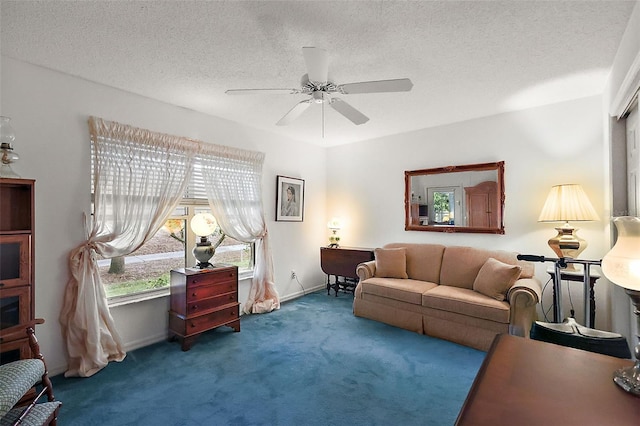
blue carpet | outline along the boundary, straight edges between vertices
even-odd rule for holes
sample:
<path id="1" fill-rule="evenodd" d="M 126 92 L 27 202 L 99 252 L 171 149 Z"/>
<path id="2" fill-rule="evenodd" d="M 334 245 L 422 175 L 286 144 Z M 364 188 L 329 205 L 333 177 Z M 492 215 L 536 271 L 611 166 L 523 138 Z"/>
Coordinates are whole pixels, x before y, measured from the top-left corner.
<path id="1" fill-rule="evenodd" d="M 375 425 L 452 425 L 486 353 L 353 316 L 351 308 L 353 296 L 341 293 L 338 298 L 317 292 L 284 304 L 280 310 L 264 315 L 242 316 L 240 334 L 224 327 L 201 335 L 189 352 L 181 352 L 179 343 L 161 342 L 129 353 L 122 363 L 113 363 L 91 378 L 65 378 L 61 375 L 53 378 L 55 397 L 63 403 L 59 419 L 59 425 Z"/>

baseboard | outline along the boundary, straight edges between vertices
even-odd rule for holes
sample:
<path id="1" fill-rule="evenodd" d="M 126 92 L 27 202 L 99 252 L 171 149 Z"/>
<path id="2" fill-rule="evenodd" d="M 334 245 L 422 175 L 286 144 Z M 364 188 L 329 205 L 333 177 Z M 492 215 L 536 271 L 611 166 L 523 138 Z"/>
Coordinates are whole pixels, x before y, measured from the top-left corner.
<path id="1" fill-rule="evenodd" d="M 168 339 L 168 330 L 167 332 L 150 336 L 146 336 L 144 339 L 140 339 L 132 342 L 127 343 L 124 347 L 125 352 L 129 352 Z M 50 376 L 55 376 L 67 372 L 68 364 L 53 366 L 47 365 Z"/>
<path id="2" fill-rule="evenodd" d="M 50 377 L 52 377 L 65 373 L 67 370 L 67 364 L 62 365 L 52 366 L 48 363 L 47 364 L 47 369 Z M 54 391 L 55 393 L 55 388 Z"/>
<path id="3" fill-rule="evenodd" d="M 168 339 L 168 329 L 166 332 L 154 335 L 155 336 L 147 336 L 143 339 L 139 339 L 135 341 L 129 342 L 125 345 L 125 351 L 128 352 L 162 341 Z"/>
<path id="4" fill-rule="evenodd" d="M 304 291 L 302 290 L 297 291 L 286 296 L 280 299 L 281 303 L 293 300 L 308 294 L 322 289 L 326 289 L 326 284 L 322 284 L 314 287 L 309 288 L 305 288 Z"/>

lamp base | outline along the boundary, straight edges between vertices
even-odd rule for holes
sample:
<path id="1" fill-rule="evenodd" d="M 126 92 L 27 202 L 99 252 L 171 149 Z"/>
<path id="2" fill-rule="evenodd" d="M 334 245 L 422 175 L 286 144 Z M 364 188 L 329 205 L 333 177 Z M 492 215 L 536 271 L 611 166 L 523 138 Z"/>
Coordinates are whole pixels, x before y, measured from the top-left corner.
<path id="1" fill-rule="evenodd" d="M 330 243 L 328 247 L 333 247 L 337 248 L 339 245 L 340 238 L 337 234 L 337 229 L 332 229 L 332 233 L 329 238 L 329 243 Z"/>
<path id="2" fill-rule="evenodd" d="M 20 176 L 14 172 L 10 165 L 2 163 L 1 165 L 0 163 L 0 178 L 20 178 Z"/>
<path id="3" fill-rule="evenodd" d="M 640 362 L 636 361 L 635 365 L 627 368 L 620 369 L 615 372 L 613 376 L 613 381 L 625 391 L 640 397 Z"/>
<path id="4" fill-rule="evenodd" d="M 640 343 L 634 348 L 634 353 L 636 360 L 634 365 L 630 367 L 618 369 L 613 376 L 613 381 L 624 390 L 627 392 L 640 397 Z M 634 310 L 639 332 L 640 334 L 640 291 L 625 289 L 625 291 L 630 298 L 635 309 Z"/>
<path id="5" fill-rule="evenodd" d="M 195 267 L 200 269 L 204 269 L 213 266 L 209 261 L 215 253 L 215 249 L 209 241 L 197 243 L 192 252 L 194 256 L 198 262 Z"/>
<path id="6" fill-rule="evenodd" d="M 578 228 L 574 228 L 567 222 L 564 226 L 555 228 L 558 233 L 556 236 L 548 240 L 548 244 L 550 247 L 559 258 L 566 258 L 577 259 L 579 254 L 588 246 L 586 241 L 576 235 Z M 565 270 L 570 271 L 577 271 L 575 264 L 569 262 Z"/>

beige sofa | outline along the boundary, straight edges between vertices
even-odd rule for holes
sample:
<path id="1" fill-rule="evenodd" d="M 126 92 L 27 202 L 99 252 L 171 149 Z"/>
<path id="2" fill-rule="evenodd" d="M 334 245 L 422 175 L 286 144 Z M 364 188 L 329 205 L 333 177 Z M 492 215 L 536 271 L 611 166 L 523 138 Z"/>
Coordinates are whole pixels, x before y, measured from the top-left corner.
<path id="1" fill-rule="evenodd" d="M 456 246 L 446 246 L 434 244 L 410 244 L 394 243 L 375 250 L 376 260 L 359 264 L 356 271 L 360 280 L 355 290 L 353 312 L 357 316 L 379 321 L 418 333 L 448 340 L 485 351 L 489 348 L 496 335 L 504 333 L 528 337 L 532 323 L 536 318 L 536 306 L 541 296 L 541 284 L 534 276 L 534 267 L 532 263 L 517 260 L 516 253 Z"/>

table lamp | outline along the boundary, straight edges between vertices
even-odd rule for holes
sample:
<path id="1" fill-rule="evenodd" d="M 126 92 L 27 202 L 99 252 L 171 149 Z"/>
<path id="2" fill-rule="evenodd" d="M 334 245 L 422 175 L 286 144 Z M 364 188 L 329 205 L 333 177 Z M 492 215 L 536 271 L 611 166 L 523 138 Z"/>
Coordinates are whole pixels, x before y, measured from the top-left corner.
<path id="1" fill-rule="evenodd" d="M 566 222 L 563 226 L 555 228 L 558 234 L 547 241 L 549 245 L 559 258 L 568 258 L 577 259 L 579 255 L 587 246 L 587 242 L 576 235 L 578 229 L 570 225 L 568 221 L 591 221 L 600 220 L 581 185 L 575 184 L 554 185 L 550 191 L 539 217 L 538 222 Z M 565 270 L 575 271 L 575 265 L 570 263 Z"/>
<path id="2" fill-rule="evenodd" d="M 613 248 L 603 257 L 601 268 L 606 278 L 615 284 L 624 288 L 634 305 L 639 338 L 640 336 L 640 217 L 623 216 L 614 218 L 614 223 L 618 231 L 618 238 Z M 616 371 L 613 378 L 614 382 L 628 392 L 640 397 L 640 342 L 634 350 L 636 360 L 633 366 L 626 368 L 622 368 Z"/>
<path id="3" fill-rule="evenodd" d="M 332 230 L 332 233 L 329 238 L 330 243 L 328 247 L 335 248 L 339 247 L 340 236 L 336 232 L 341 229 L 341 221 L 337 218 L 332 218 L 328 223 L 328 228 Z"/>
<path id="4" fill-rule="evenodd" d="M 18 154 L 13 151 L 13 143 L 15 140 L 15 134 L 10 122 L 10 117 L 0 116 L 0 178 L 20 178 L 11 168 L 11 164 L 17 162 L 19 158 Z"/>
<path id="5" fill-rule="evenodd" d="M 219 246 L 222 241 L 222 239 L 214 245 L 208 240 L 208 236 L 214 233 L 217 227 L 217 223 L 215 217 L 209 213 L 199 213 L 194 215 L 190 222 L 190 226 L 195 235 L 201 238 L 200 240 L 193 249 L 193 254 L 198 262 L 196 268 L 202 269 L 214 266 L 209 261 L 215 253 L 215 249 Z"/>

